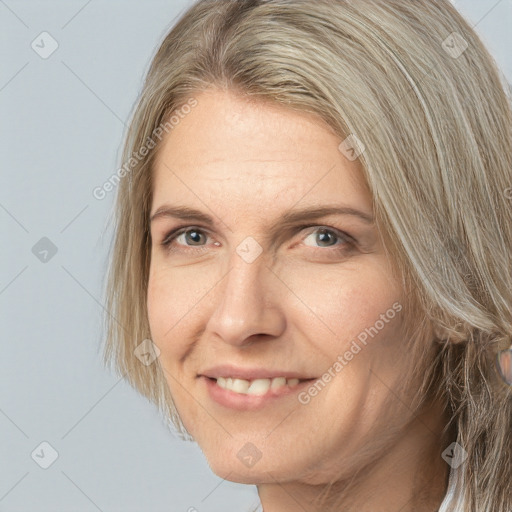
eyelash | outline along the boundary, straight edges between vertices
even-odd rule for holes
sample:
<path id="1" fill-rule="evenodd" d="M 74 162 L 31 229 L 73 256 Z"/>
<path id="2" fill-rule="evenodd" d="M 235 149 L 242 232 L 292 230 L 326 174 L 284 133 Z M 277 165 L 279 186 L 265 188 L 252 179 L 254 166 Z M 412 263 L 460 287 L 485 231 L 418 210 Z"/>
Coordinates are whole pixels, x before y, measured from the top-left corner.
<path id="1" fill-rule="evenodd" d="M 357 241 L 352 237 L 346 233 L 335 228 L 327 226 L 313 224 L 300 226 L 296 229 L 299 231 L 312 227 L 318 228 L 306 234 L 308 236 L 318 231 L 322 230 L 328 233 L 334 234 L 344 245 L 339 245 L 324 247 L 326 248 L 319 247 L 316 249 L 330 249 L 336 252 L 346 252 L 356 247 Z M 198 226 L 184 226 L 173 230 L 166 235 L 160 245 L 170 252 L 172 249 L 171 245 L 180 235 L 189 231 L 197 231 L 204 235 L 208 235 L 208 230 L 201 228 Z M 186 252 L 197 250 L 201 251 L 207 247 L 205 246 L 182 246 Z"/>

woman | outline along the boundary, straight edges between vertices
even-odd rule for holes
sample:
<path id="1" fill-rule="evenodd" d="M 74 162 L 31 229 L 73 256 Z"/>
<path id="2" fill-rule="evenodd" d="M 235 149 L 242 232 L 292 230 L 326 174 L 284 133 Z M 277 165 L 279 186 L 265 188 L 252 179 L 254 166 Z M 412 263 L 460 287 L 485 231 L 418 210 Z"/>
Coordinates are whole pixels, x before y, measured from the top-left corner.
<path id="1" fill-rule="evenodd" d="M 206 0 L 193 4 L 167 36 L 154 57 L 127 135 L 122 176 L 116 208 L 116 233 L 107 285 L 107 342 L 105 355 L 136 389 L 155 402 L 183 435 L 198 442 L 215 474 L 232 481 L 257 485 L 263 511 L 405 511 L 511 512 L 512 399 L 510 370 L 512 325 L 511 107 L 497 68 L 473 30 L 448 1 Z"/>

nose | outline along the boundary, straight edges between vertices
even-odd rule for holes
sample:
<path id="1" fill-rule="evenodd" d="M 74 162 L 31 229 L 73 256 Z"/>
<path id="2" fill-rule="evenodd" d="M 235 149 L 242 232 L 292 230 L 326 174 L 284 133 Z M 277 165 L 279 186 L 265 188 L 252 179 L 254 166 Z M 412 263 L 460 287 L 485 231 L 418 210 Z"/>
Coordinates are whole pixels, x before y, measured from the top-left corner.
<path id="1" fill-rule="evenodd" d="M 279 279 L 267 265 L 263 254 L 253 262 L 248 263 L 235 252 L 230 261 L 229 271 L 216 288 L 215 300 L 213 313 L 209 319 L 206 329 L 210 335 L 222 339 L 224 342 L 241 348 L 250 345 L 258 339 L 267 339 L 280 336 L 286 328 L 286 318 L 279 301 L 279 297 L 285 288 Z"/>

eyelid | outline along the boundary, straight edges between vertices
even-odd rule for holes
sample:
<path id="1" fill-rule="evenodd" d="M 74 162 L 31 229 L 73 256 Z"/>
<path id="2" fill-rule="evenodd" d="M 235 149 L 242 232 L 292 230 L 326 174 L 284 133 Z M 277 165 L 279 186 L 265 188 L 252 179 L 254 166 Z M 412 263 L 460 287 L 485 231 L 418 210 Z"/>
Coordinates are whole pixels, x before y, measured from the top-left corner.
<path id="1" fill-rule="evenodd" d="M 185 232 L 196 229 L 199 231 L 203 232 L 209 236 L 211 235 L 208 229 L 197 225 L 183 225 L 185 226 L 178 227 L 172 230 L 165 235 L 163 241 L 162 239 L 161 245 L 166 246 L 172 241 L 179 236 Z M 200 248 L 205 246 L 198 246 L 195 248 Z"/>
<path id="2" fill-rule="evenodd" d="M 316 228 L 311 230 L 304 236 L 306 236 L 322 229 L 331 231 L 339 237 L 343 241 L 348 244 L 354 245 L 358 245 L 357 240 L 347 233 L 335 227 L 316 223 L 312 223 L 305 225 L 299 225 L 292 228 L 288 228 L 285 232 L 289 233 L 291 231 L 299 233 L 309 228 Z M 185 232 L 190 231 L 195 229 L 202 232 L 210 238 L 211 234 L 210 229 L 197 225 L 184 225 L 174 229 L 167 233 L 161 243 L 162 246 L 166 247 L 179 236 Z M 190 249 L 200 250 L 206 247 L 205 245 L 201 246 L 184 246 L 185 248 Z M 333 249 L 338 248 L 338 244 L 337 246 L 332 246 Z M 324 249 L 328 249 L 331 247 L 327 247 Z"/>
<path id="3" fill-rule="evenodd" d="M 310 224 L 306 225 L 302 225 L 298 227 L 299 232 L 305 230 L 303 229 L 314 228 L 308 234 L 314 233 L 316 231 L 322 230 L 322 229 L 334 232 L 336 234 L 341 238 L 345 239 L 353 243 L 357 243 L 357 241 L 350 235 L 344 231 L 334 227 L 326 225 L 318 224 Z"/>

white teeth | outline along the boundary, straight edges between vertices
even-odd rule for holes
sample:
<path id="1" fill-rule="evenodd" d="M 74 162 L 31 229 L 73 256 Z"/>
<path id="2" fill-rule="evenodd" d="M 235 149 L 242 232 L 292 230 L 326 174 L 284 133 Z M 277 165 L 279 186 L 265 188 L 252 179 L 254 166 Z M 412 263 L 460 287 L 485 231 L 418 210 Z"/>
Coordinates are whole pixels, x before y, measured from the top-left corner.
<path id="1" fill-rule="evenodd" d="M 287 379 L 283 377 L 278 377 L 271 379 L 256 379 L 249 381 L 244 379 L 219 377 L 216 380 L 219 387 L 241 394 L 247 394 L 256 396 L 265 394 L 270 390 L 277 390 L 287 385 L 291 387 L 295 386 L 299 383 L 299 379 Z"/>
<path id="2" fill-rule="evenodd" d="M 247 394 L 254 395 L 262 395 L 268 392 L 270 388 L 271 383 L 270 379 L 255 379 L 249 386 Z"/>
<path id="3" fill-rule="evenodd" d="M 278 389 L 284 387 L 282 386 L 286 386 L 286 379 L 283 377 L 274 377 L 276 378 L 272 379 L 272 384 L 270 385 L 270 389 Z"/>
<path id="4" fill-rule="evenodd" d="M 233 379 L 231 390 L 238 393 L 246 394 L 249 388 L 249 383 L 247 380 L 239 379 Z"/>
<path id="5" fill-rule="evenodd" d="M 279 378 L 273 378 L 271 385 L 271 389 L 277 389 L 281 387 L 286 385 L 286 378 L 277 377 Z"/>

